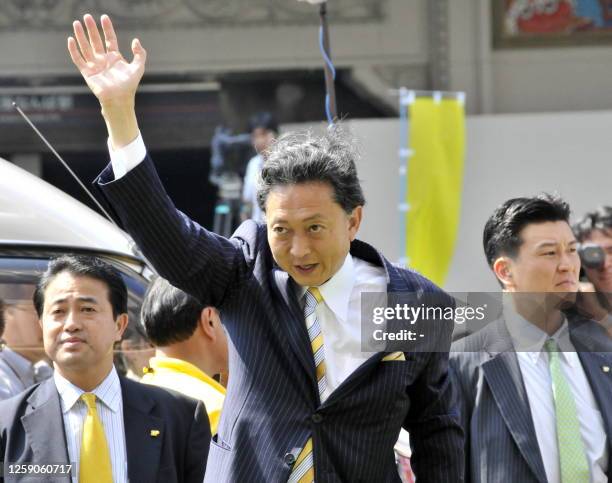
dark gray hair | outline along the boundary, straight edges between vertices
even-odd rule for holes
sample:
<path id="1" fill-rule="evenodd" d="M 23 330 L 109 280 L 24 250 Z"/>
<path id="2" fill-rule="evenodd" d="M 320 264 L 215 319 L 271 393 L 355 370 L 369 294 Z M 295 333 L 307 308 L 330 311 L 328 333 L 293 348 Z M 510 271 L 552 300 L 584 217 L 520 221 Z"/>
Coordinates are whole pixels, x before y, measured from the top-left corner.
<path id="1" fill-rule="evenodd" d="M 141 319 L 145 328 L 146 334 L 151 343 L 157 347 L 170 345 L 187 340 L 195 333 L 202 310 L 206 307 L 198 301 L 198 300 L 172 285 L 165 279 L 157 277 L 147 290 L 141 309 Z"/>
<path id="2" fill-rule="evenodd" d="M 577 221 L 573 226 L 574 233 L 578 240 L 581 242 L 590 237 L 593 231 L 601 231 L 608 235 L 612 234 L 612 206 L 601 206 L 595 211 L 586 213 L 583 218 Z"/>
<path id="3" fill-rule="evenodd" d="M 285 134 L 276 141 L 265 155 L 265 162 L 259 177 L 257 197 L 259 207 L 265 212 L 265 204 L 270 191 L 277 186 L 289 185 L 312 182 L 324 182 L 330 184 L 334 192 L 334 199 L 346 213 L 351 213 L 356 207 L 365 205 L 365 200 L 357 174 L 355 162 L 359 155 L 355 140 L 342 128 L 336 126 L 328 130 L 324 136 L 316 136 L 310 132 Z"/>

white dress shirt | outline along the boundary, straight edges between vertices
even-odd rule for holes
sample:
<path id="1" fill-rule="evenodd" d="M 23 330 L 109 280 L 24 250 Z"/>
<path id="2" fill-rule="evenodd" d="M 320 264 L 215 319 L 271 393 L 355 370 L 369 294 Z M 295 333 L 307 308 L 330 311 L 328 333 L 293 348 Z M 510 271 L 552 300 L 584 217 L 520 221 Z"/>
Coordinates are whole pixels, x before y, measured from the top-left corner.
<path id="1" fill-rule="evenodd" d="M 348 254 L 342 267 L 331 279 L 319 287 L 324 302 L 317 306 L 316 311 L 322 330 L 326 368 L 327 388 L 323 401 L 353 372 L 373 354 L 361 352 L 361 292 L 386 293 L 387 285 L 385 270 Z M 113 150 L 109 139 L 108 146 L 115 179 L 119 178 L 139 164 L 146 157 L 146 148 L 140 133 L 137 138 L 124 148 Z M 308 287 L 302 287 L 298 295 L 301 300 Z"/>
<path id="2" fill-rule="evenodd" d="M 147 151 L 141 134 L 139 133 L 136 139 L 127 145 L 115 151 L 109 138 L 107 142 L 108 149 L 110 154 L 111 162 L 115 179 L 119 179 L 145 159 Z"/>
<path id="3" fill-rule="evenodd" d="M 117 371 L 114 367 L 99 386 L 92 391 L 96 396 L 96 408 L 105 433 L 111 459 L 113 479 L 114 483 L 123 483 L 128 481 L 127 464 L 127 457 L 121 387 Z M 79 398 L 85 391 L 74 385 L 55 371 L 53 377 L 59 394 L 68 449 L 69 461 L 75 464 L 72 479 L 73 483 L 78 483 L 80 450 L 81 446 L 83 425 L 87 414 L 87 405 Z"/>
<path id="4" fill-rule="evenodd" d="M 505 311 L 506 322 L 513 341 L 529 402 L 537 439 L 547 477 L 548 483 L 561 483 L 558 443 L 556 433 L 556 421 L 548 354 L 544 348 L 544 344 L 549 337 L 546 333 L 514 312 Z M 575 399 L 581 435 L 586 451 L 591 483 L 608 483 L 606 474 L 608 463 L 607 439 L 604 429 L 602 416 L 579 358 L 569 336 L 568 321 L 564 320 L 563 325 L 551 338 L 558 344 L 560 365 Z"/>
<path id="5" fill-rule="evenodd" d="M 316 314 L 320 324 L 323 337 L 326 370 L 327 388 L 321 400 L 323 401 L 352 373 L 374 353 L 361 352 L 361 292 L 373 292 L 386 293 L 387 285 L 385 272 L 382 267 L 377 267 L 358 258 L 353 258 L 349 253 L 342 266 L 333 277 L 318 288 L 324 301 L 316 306 Z M 301 287 L 299 295 L 301 301 L 308 287 Z"/>

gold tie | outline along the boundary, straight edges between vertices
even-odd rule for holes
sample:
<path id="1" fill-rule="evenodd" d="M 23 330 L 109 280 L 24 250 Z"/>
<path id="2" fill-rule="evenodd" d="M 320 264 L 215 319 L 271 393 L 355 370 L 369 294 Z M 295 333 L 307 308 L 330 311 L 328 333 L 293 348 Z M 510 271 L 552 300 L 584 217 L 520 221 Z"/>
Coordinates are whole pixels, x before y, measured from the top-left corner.
<path id="1" fill-rule="evenodd" d="M 96 407 L 96 396 L 92 393 L 84 393 L 81 398 L 87 406 L 87 415 L 83 424 L 82 441 L 80 453 L 79 472 L 79 483 L 113 483 L 111 461 L 107 441 L 105 435 L 104 429 L 99 418 Z"/>
<path id="2" fill-rule="evenodd" d="M 305 296 L 305 301 L 304 312 L 306 325 L 315 362 L 316 374 L 321 401 L 323 401 L 327 388 L 325 359 L 324 355 L 323 336 L 320 324 L 315 312 L 317 305 L 324 300 L 317 287 L 310 287 Z M 310 437 L 296 459 L 288 483 L 310 483 L 314 482 L 314 475 L 313 442 L 312 437 Z"/>

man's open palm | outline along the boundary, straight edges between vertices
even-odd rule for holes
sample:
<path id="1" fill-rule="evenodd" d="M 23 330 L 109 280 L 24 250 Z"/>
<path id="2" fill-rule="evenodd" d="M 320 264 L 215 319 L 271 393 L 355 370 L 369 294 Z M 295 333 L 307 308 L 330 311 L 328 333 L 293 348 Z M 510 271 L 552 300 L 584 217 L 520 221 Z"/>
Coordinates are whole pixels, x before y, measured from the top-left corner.
<path id="1" fill-rule="evenodd" d="M 127 62 L 119 51 L 117 39 L 112 23 L 109 17 L 104 14 L 101 18 L 101 24 L 104 37 L 104 44 L 95 21 L 91 15 L 87 14 L 84 18 L 86 33 L 81 21 L 74 21 L 73 25 L 75 37 L 68 37 L 68 49 L 72 60 L 86 81 L 89 87 L 101 103 L 112 101 L 122 101 L 133 99 L 145 69 L 146 52 L 137 38 L 132 41 L 132 51 L 134 56 L 132 62 Z"/>

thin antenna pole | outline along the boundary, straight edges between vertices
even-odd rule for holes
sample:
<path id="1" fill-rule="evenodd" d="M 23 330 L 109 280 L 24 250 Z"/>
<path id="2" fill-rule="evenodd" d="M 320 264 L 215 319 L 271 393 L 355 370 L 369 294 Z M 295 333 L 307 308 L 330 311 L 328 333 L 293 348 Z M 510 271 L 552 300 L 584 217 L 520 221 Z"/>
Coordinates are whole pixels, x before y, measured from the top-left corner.
<path id="1" fill-rule="evenodd" d="M 85 192 L 93 201 L 96 205 L 104 214 L 111 223 L 118 228 L 120 228 L 110 215 L 103 207 L 87 188 L 69 166 L 32 122 L 29 118 L 17 104 L 13 101 L 12 105 L 23 118 L 30 126 L 45 144 L 73 177 Z"/>
<path id="2" fill-rule="evenodd" d="M 338 118 L 337 109 L 335 87 L 335 69 L 331 59 L 332 57 L 330 45 L 329 29 L 327 19 L 327 8 L 326 1 L 320 5 L 320 20 L 321 24 L 320 28 L 321 36 L 321 46 L 324 59 L 324 65 L 325 83 L 327 96 L 326 103 L 326 111 L 329 123 L 332 124 Z"/>

